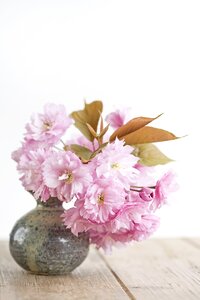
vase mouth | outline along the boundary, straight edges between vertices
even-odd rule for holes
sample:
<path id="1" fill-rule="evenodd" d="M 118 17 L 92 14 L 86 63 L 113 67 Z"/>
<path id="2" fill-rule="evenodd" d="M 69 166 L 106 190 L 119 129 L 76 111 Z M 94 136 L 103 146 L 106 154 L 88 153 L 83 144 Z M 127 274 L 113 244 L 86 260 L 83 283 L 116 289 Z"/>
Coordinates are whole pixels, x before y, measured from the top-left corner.
<path id="1" fill-rule="evenodd" d="M 53 208 L 57 207 L 62 208 L 63 203 L 56 197 L 50 197 L 47 201 L 43 201 L 40 199 L 36 200 L 37 202 L 37 206 L 48 207 L 55 207 Z"/>

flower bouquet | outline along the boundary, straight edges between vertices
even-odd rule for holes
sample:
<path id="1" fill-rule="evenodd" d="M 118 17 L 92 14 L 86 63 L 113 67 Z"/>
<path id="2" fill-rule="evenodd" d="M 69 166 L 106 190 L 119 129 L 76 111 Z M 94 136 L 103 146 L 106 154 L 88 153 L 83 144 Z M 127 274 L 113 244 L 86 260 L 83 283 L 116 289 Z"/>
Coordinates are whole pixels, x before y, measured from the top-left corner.
<path id="1" fill-rule="evenodd" d="M 61 202 L 71 202 L 70 208 L 65 209 L 60 217 L 66 229 L 70 229 L 73 234 L 77 236 L 83 232 L 87 232 L 90 243 L 109 252 L 113 245 L 123 245 L 132 241 L 138 241 L 146 239 L 158 228 L 159 218 L 156 213 L 167 201 L 169 194 L 178 188 L 172 171 L 165 173 L 158 179 L 155 174 L 156 165 L 165 164 L 172 161 L 167 157 L 152 143 L 173 140 L 177 138 L 173 133 L 147 125 L 158 118 L 142 117 L 127 120 L 127 113 L 125 109 L 112 112 L 103 120 L 103 104 L 100 100 L 85 105 L 83 110 L 76 111 L 68 115 L 63 105 L 45 104 L 43 113 L 32 116 L 31 121 L 27 124 L 24 139 L 20 148 L 12 154 L 12 158 L 17 162 L 17 168 L 21 175 L 20 179 L 25 189 L 33 194 L 36 199 L 48 204 L 49 199 L 56 198 Z M 82 133 L 75 137 L 66 139 L 64 135 L 70 132 L 69 128 L 72 124 Z"/>

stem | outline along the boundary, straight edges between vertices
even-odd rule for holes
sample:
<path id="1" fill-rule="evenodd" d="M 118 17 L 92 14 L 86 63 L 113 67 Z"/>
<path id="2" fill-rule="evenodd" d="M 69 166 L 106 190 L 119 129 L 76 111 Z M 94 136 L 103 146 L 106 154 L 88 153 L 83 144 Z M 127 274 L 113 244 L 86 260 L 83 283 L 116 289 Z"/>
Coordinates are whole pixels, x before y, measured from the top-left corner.
<path id="1" fill-rule="evenodd" d="M 60 142 L 65 146 L 67 145 L 64 143 L 62 139 L 60 139 Z"/>
<path id="2" fill-rule="evenodd" d="M 150 188 L 155 189 L 155 186 L 149 186 L 145 187 L 141 186 L 131 186 L 130 189 L 130 191 L 134 191 L 139 192 L 143 189 L 141 188 Z"/>
<path id="3" fill-rule="evenodd" d="M 95 149 L 94 140 L 92 141 L 93 151 L 95 151 Z"/>
<path id="4" fill-rule="evenodd" d="M 98 142 L 100 148 L 102 144 L 102 139 L 99 137 L 97 137 L 97 140 Z"/>
<path id="5" fill-rule="evenodd" d="M 63 151 L 63 149 L 58 148 L 60 147 L 54 146 L 52 147 L 60 151 Z"/>
<path id="6" fill-rule="evenodd" d="M 140 188 L 138 189 L 145 188 L 151 188 L 155 189 L 156 186 L 144 186 L 146 187 L 142 186 L 131 186 L 131 188 L 137 188 L 135 189 Z"/>
<path id="7" fill-rule="evenodd" d="M 130 187 L 130 191 L 140 192 L 142 190 L 140 189 L 141 190 L 131 188 Z"/>

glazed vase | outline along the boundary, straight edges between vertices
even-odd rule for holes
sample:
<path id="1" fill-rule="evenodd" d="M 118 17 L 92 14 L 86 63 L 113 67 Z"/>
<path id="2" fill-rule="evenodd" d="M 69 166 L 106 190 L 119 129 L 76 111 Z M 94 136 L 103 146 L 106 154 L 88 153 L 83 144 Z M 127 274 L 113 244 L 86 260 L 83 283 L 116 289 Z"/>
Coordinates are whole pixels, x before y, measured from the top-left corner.
<path id="1" fill-rule="evenodd" d="M 42 202 L 38 200 L 36 208 L 32 210 L 18 220 L 11 231 L 9 244 L 10 252 L 15 261 L 24 269 L 31 272 L 31 273 L 45 275 L 62 275 L 70 273 L 84 261 L 87 256 L 89 249 L 89 239 L 87 233 L 81 233 L 78 237 L 71 233 L 70 229 L 66 229 L 62 222 L 61 215 L 63 212 L 62 202 L 55 198 L 51 198 L 46 202 Z"/>

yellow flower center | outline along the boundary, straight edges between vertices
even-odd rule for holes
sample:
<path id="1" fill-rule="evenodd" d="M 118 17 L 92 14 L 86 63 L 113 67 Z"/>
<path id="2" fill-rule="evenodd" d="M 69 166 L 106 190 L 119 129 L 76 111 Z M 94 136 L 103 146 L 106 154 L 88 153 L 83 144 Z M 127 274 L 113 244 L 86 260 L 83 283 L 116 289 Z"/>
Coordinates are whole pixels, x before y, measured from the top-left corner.
<path id="1" fill-rule="evenodd" d="M 47 121 L 45 122 L 43 122 L 43 126 L 44 130 L 48 131 L 49 130 L 51 129 L 52 125 L 52 123 Z"/>
<path id="2" fill-rule="evenodd" d="M 65 182 L 68 184 L 71 184 L 73 182 L 74 178 L 74 177 L 71 171 L 67 171 L 66 174 Z"/>
<path id="3" fill-rule="evenodd" d="M 113 163 L 112 165 L 111 163 L 111 168 L 114 169 L 119 169 L 120 167 L 119 163 Z"/>
<path id="4" fill-rule="evenodd" d="M 104 197 L 103 193 L 102 193 L 98 195 L 98 199 L 97 200 L 98 204 L 102 205 L 103 203 L 104 205 Z"/>

